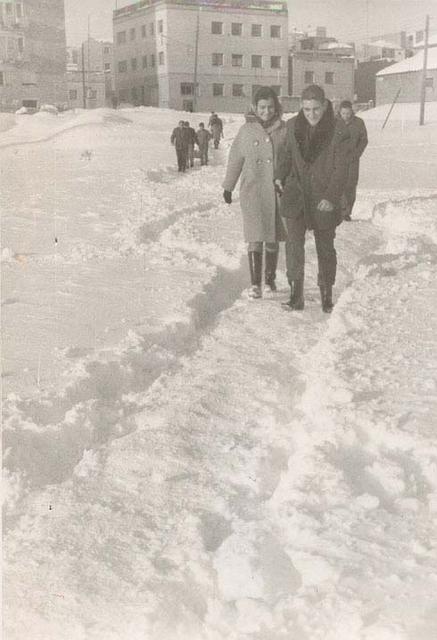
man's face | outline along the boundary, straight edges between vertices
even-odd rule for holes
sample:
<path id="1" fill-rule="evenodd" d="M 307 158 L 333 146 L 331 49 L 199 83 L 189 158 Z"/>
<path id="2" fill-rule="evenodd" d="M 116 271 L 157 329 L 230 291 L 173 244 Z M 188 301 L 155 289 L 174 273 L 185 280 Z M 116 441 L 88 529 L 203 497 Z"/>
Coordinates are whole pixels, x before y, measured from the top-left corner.
<path id="1" fill-rule="evenodd" d="M 302 105 L 303 112 L 306 119 L 311 126 L 316 126 L 320 121 L 325 111 L 326 107 L 326 102 L 321 102 L 318 100 L 310 99 L 312 100 L 303 100 Z"/>
<path id="2" fill-rule="evenodd" d="M 351 120 L 353 113 L 352 109 L 348 107 L 344 107 L 340 109 L 340 116 L 345 123 L 347 123 Z"/>
<path id="3" fill-rule="evenodd" d="M 263 99 L 259 100 L 256 106 L 256 114 L 263 122 L 267 122 L 272 119 L 275 113 L 275 106 L 273 98 L 269 98 L 267 99 Z"/>
<path id="4" fill-rule="evenodd" d="M 179 122 L 179 127 L 183 127 L 184 126 L 184 122 L 182 121 Z"/>

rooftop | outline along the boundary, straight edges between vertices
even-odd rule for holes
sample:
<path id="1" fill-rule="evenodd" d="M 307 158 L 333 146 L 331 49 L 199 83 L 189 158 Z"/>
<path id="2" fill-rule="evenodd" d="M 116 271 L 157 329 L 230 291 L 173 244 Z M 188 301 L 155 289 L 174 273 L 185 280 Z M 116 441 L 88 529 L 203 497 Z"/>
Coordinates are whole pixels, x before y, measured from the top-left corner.
<path id="1" fill-rule="evenodd" d="M 284 0 L 139 0 L 136 2 L 113 11 L 114 18 L 122 17 L 151 7 L 154 5 L 163 3 L 186 6 L 199 6 L 213 9 L 237 11 L 237 10 L 268 11 L 277 13 L 288 14 L 287 2 Z"/>
<path id="2" fill-rule="evenodd" d="M 415 55 L 383 69 L 376 74 L 378 77 L 403 73 L 421 71 L 423 67 L 423 50 Z M 435 48 L 430 48 L 428 51 L 427 70 L 437 70 L 437 47 Z"/>

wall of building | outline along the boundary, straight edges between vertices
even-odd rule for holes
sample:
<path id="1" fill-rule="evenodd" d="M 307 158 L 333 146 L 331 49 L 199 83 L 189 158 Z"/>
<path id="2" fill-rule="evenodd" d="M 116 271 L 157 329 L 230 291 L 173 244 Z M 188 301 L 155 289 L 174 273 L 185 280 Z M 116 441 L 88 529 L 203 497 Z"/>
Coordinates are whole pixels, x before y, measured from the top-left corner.
<path id="1" fill-rule="evenodd" d="M 354 70 L 355 60 L 352 58 L 334 57 L 323 57 L 319 54 L 315 55 L 301 53 L 297 53 L 292 56 L 290 63 L 290 95 L 295 96 L 300 96 L 304 88 L 309 84 L 314 83 L 322 86 L 328 99 L 337 102 L 345 99 L 352 100 L 354 96 Z M 333 74 L 332 83 L 327 82 L 327 74 Z M 311 82 L 306 76 L 307 72 L 313 74 Z"/>
<path id="2" fill-rule="evenodd" d="M 4 82 L 0 87 L 0 107 L 6 109 L 20 108 L 24 100 L 33 100 L 39 103 L 65 104 L 67 96 L 67 88 L 65 75 L 66 63 L 66 49 L 64 0 L 16 0 L 10 3 L 1 2 L 0 49 L 4 51 L 6 38 L 7 56 L 0 59 L 0 70 Z M 20 45 L 12 53 L 10 43 L 13 39 Z M 13 9 L 6 9 L 10 4 Z"/>
<path id="3" fill-rule="evenodd" d="M 163 2 L 114 19 L 114 48 L 115 84 L 120 97 L 132 96 L 132 88 L 137 96 L 141 85 L 145 86 L 146 103 L 178 109 L 189 109 L 193 102 L 193 92 L 197 19 L 199 14 L 198 62 L 197 71 L 197 109 L 243 112 L 247 109 L 254 88 L 264 84 L 277 87 L 279 93 L 287 93 L 288 83 L 288 53 L 287 14 L 258 9 L 252 10 L 241 8 L 242 3 L 226 8 L 202 6 L 200 13 L 196 4 L 184 5 Z M 261 24 L 262 37 L 251 37 L 251 24 Z M 232 35 L 232 23 L 243 23 L 243 35 Z M 262 68 L 253 69 L 251 55 L 262 56 Z M 271 56 L 280 56 L 282 66 L 278 69 L 271 69 Z M 280 26 L 281 38 L 270 37 L 270 25 Z M 232 54 L 242 55 L 242 67 L 232 65 Z M 212 34 L 212 22 L 222 23 L 222 33 Z M 223 55 L 223 64 L 213 65 L 213 54 Z M 126 43 L 120 43 L 117 35 L 121 31 L 126 32 Z M 127 71 L 120 72 L 119 62 L 127 62 Z M 131 58 L 137 58 L 137 68 L 132 70 Z M 243 96 L 232 95 L 241 88 Z M 154 35 L 150 33 L 150 24 L 154 24 Z M 213 94 L 222 88 L 223 96 Z M 135 29 L 135 37 L 131 40 L 131 29 Z M 142 61 L 145 55 L 147 66 L 143 68 Z M 143 25 L 147 30 L 144 38 Z M 159 27 L 162 20 L 162 33 Z M 152 68 L 152 55 L 155 63 Z"/>
<path id="4" fill-rule="evenodd" d="M 69 71 L 67 74 L 67 80 L 68 92 L 67 96 L 68 108 L 83 108 L 92 109 L 106 106 L 105 74 L 102 72 L 91 73 L 86 77 L 85 92 L 86 99 L 84 103 L 84 94 L 82 73 L 79 71 Z"/>
<path id="5" fill-rule="evenodd" d="M 369 102 L 371 99 L 375 104 L 376 96 L 376 73 L 386 67 L 396 63 L 392 61 L 386 60 L 378 60 L 374 61 L 359 62 L 355 70 L 355 92 L 356 98 L 359 103 Z"/>
<path id="6" fill-rule="evenodd" d="M 390 104 L 394 99 L 399 89 L 401 90 L 398 100 L 400 102 L 417 102 L 420 100 L 422 75 L 421 71 L 414 71 L 405 73 L 385 75 L 385 76 L 376 77 L 376 104 Z M 426 101 L 437 101 L 437 69 L 432 70 L 428 70 L 427 77 L 433 86 L 426 89 Z"/>

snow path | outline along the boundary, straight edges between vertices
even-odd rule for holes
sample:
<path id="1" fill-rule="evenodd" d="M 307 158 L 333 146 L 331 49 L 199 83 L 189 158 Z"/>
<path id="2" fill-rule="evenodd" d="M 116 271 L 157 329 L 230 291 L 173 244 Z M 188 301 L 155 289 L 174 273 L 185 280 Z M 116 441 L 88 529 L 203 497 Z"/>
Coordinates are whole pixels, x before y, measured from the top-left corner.
<path id="1" fill-rule="evenodd" d="M 76 255 L 74 245 L 28 258 L 39 269 L 47 265 L 85 267 L 84 279 L 108 269 L 112 280 L 124 262 L 127 277 L 114 285 L 118 290 L 131 274 L 126 301 L 141 281 L 148 284 L 147 300 L 161 299 L 167 315 L 157 303 L 151 313 L 140 296 L 138 308 L 124 312 L 129 321 L 142 307 L 148 319 L 85 354 L 74 341 L 68 347 L 74 363 L 64 381 L 35 393 L 9 396 L 5 436 L 6 478 L 9 483 L 5 573 L 6 599 L 5 622 L 8 640 L 140 640 L 319 640 L 430 640 L 435 637 L 436 542 L 435 533 L 437 452 L 432 438 L 436 417 L 437 309 L 428 303 L 436 296 L 437 248 L 436 199 L 430 190 L 410 190 L 362 191 L 358 208 L 362 220 L 340 227 L 337 244 L 340 261 L 336 308 L 330 318 L 321 313 L 316 284 L 313 242 L 309 242 L 306 312 L 286 313 L 277 302 L 288 295 L 283 272 L 277 297 L 250 304 L 241 294 L 247 283 L 237 205 L 229 208 L 217 202 L 224 157 L 219 153 L 215 165 L 180 178 L 167 169 L 126 170 L 120 202 L 127 206 L 122 225 L 109 221 L 110 243 L 95 252 L 100 236 L 90 242 L 84 261 Z M 16 259 L 5 262 L 16 271 Z"/>

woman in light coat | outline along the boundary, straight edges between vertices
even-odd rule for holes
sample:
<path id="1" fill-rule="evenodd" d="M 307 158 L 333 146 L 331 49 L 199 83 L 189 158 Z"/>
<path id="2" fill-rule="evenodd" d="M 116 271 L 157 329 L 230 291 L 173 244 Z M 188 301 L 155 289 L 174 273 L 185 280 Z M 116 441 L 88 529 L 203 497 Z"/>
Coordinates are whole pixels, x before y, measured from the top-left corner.
<path id="1" fill-rule="evenodd" d="M 286 230 L 278 211 L 278 198 L 274 185 L 274 175 L 277 152 L 280 145 L 285 142 L 286 126 L 281 117 L 281 107 L 275 92 L 269 87 L 261 87 L 255 95 L 252 110 L 246 117 L 246 123 L 242 126 L 233 142 L 229 155 L 225 179 L 223 183 L 225 203 L 232 204 L 232 192 L 240 178 L 240 203 L 243 219 L 244 238 L 248 245 L 248 254 L 251 283 L 249 297 L 259 299 L 262 295 L 262 280 L 263 246 L 265 242 L 265 288 L 276 291 L 275 281 L 279 247 L 279 242 L 286 239 Z"/>

